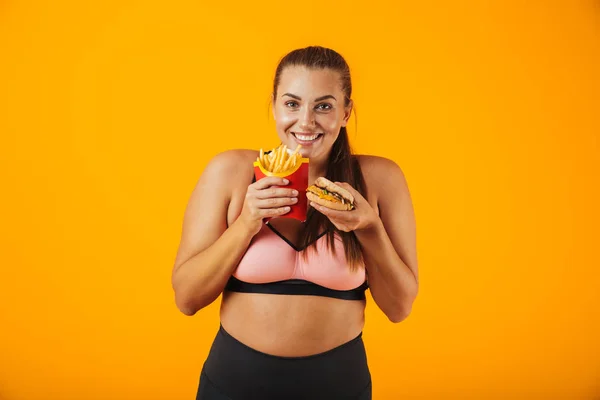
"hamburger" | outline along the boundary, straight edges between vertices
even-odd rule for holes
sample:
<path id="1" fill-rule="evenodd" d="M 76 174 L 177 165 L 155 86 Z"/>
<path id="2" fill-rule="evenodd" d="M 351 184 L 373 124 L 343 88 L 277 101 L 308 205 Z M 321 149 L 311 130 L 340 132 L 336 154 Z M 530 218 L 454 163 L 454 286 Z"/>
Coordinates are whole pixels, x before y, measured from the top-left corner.
<path id="1" fill-rule="evenodd" d="M 320 177 L 316 179 L 315 183 L 306 189 L 306 195 L 309 200 L 320 205 L 337 210 L 348 211 L 354 209 L 354 197 L 350 192 L 323 177 Z"/>

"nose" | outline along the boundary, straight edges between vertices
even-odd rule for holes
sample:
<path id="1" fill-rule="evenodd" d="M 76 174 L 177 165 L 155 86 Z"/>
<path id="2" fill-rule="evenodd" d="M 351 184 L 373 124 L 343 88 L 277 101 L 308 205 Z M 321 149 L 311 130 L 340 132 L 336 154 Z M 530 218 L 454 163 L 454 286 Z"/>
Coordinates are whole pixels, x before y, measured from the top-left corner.
<path id="1" fill-rule="evenodd" d="M 309 131 L 315 127 L 315 118 L 314 111 L 310 107 L 306 107 L 306 109 L 302 112 L 299 123 L 300 127 L 300 128 L 305 129 Z"/>

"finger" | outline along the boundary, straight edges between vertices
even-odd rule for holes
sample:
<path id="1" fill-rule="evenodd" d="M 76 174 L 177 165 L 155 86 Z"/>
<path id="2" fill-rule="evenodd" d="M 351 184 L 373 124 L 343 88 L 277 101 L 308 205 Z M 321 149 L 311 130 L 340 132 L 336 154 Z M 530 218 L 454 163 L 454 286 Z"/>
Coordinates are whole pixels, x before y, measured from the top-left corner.
<path id="1" fill-rule="evenodd" d="M 335 219 L 341 221 L 350 221 L 349 211 L 344 211 L 334 210 L 324 206 L 318 204 L 310 201 L 310 205 L 318 211 L 325 215 L 329 218 Z"/>
<path id="2" fill-rule="evenodd" d="M 268 188 L 268 187 L 277 185 L 278 186 L 283 186 L 289 184 L 289 180 L 279 177 L 270 176 L 266 176 L 258 180 L 250 186 L 251 186 L 256 189 L 263 189 Z"/>
<path id="3" fill-rule="evenodd" d="M 254 196 L 258 199 L 266 199 L 276 197 L 297 197 L 299 193 L 294 189 L 284 188 L 272 187 L 255 191 Z"/>
<path id="4" fill-rule="evenodd" d="M 341 223 L 337 222 L 332 221 L 332 223 L 338 230 L 344 232 L 348 232 L 352 230 L 345 224 Z"/>
<path id="5" fill-rule="evenodd" d="M 253 203 L 254 206 L 261 209 L 278 208 L 286 206 L 290 206 L 297 203 L 298 199 L 294 197 L 294 198 L 285 197 L 283 198 L 272 198 L 257 200 Z"/>
<path id="6" fill-rule="evenodd" d="M 276 208 L 263 209 L 259 210 L 260 214 L 263 218 L 267 217 L 271 217 L 283 215 L 288 213 L 292 209 L 288 206 Z"/>

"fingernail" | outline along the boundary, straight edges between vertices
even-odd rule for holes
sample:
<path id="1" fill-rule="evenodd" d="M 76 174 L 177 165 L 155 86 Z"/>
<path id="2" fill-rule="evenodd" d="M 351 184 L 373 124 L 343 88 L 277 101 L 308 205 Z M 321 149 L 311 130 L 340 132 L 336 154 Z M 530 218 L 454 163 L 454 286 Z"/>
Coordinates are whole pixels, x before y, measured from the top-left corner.
<path id="1" fill-rule="evenodd" d="M 292 198 L 291 201 L 296 202 L 299 200 L 296 198 Z"/>
<path id="2" fill-rule="evenodd" d="M 297 196 L 298 195 L 298 191 L 297 190 L 293 190 L 292 193 L 293 196 Z"/>
<path id="3" fill-rule="evenodd" d="M 290 207 L 285 207 L 284 210 L 286 211 L 290 211 Z"/>
<path id="4" fill-rule="evenodd" d="M 284 178 L 283 180 L 284 184 L 289 184 L 289 180 Z"/>

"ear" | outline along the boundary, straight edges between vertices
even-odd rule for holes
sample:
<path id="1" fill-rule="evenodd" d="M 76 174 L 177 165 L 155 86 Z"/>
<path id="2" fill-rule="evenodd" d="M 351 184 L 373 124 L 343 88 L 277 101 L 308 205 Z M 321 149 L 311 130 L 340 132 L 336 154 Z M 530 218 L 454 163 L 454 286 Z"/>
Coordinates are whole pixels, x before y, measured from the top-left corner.
<path id="1" fill-rule="evenodd" d="M 345 108 L 344 112 L 344 116 L 342 124 L 342 127 L 346 127 L 352 112 L 353 106 L 353 102 L 351 99 L 349 103 Z"/>

